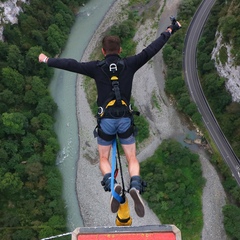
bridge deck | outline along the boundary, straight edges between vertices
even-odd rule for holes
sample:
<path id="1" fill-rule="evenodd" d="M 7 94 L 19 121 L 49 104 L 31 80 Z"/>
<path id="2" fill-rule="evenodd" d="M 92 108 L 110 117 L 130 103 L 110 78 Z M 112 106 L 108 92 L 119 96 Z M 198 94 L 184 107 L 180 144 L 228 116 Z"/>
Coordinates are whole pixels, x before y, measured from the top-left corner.
<path id="1" fill-rule="evenodd" d="M 147 225 L 149 226 L 123 227 L 82 227 L 75 229 L 72 235 L 72 240 L 102 240 L 106 239 L 117 240 L 141 240 L 145 239 L 150 240 L 181 240 L 181 232 L 176 226 L 172 225 Z"/>

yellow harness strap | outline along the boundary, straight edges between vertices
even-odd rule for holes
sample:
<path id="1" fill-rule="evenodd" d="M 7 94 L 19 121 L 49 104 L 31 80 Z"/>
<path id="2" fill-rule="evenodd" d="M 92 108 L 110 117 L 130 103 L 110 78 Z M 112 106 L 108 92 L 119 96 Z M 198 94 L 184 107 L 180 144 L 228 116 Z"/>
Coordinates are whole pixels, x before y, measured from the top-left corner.
<path id="1" fill-rule="evenodd" d="M 111 79 L 113 81 L 118 80 L 118 77 L 116 76 L 112 76 Z"/>
<path id="2" fill-rule="evenodd" d="M 111 100 L 106 106 L 106 108 L 113 106 L 115 104 L 116 100 Z M 127 106 L 126 102 L 123 100 L 121 100 L 122 105 L 123 105 Z"/>

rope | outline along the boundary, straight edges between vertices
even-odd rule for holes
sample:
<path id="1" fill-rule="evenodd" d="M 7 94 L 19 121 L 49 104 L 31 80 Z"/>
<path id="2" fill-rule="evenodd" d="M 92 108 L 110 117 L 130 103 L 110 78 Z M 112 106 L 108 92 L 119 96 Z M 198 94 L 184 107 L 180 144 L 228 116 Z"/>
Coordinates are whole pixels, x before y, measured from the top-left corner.
<path id="1" fill-rule="evenodd" d="M 122 203 L 124 202 L 124 198 L 123 198 L 118 194 L 114 191 L 114 174 L 116 166 L 116 147 L 117 149 L 116 144 L 117 146 L 116 141 L 116 139 L 114 139 L 112 145 L 112 161 L 111 178 L 111 193 L 114 198 L 119 202 Z"/>
<path id="2" fill-rule="evenodd" d="M 73 234 L 71 233 L 73 232 L 70 232 L 62 234 L 54 236 L 53 236 L 46 238 L 40 239 L 43 240 L 47 240 L 51 239 L 58 238 L 69 235 Z"/>
<path id="3" fill-rule="evenodd" d="M 122 196 L 124 200 L 125 198 L 125 187 L 123 177 L 122 165 L 121 162 L 119 148 L 118 143 L 116 143 L 117 148 L 117 152 L 119 164 L 121 178 L 123 191 Z"/>

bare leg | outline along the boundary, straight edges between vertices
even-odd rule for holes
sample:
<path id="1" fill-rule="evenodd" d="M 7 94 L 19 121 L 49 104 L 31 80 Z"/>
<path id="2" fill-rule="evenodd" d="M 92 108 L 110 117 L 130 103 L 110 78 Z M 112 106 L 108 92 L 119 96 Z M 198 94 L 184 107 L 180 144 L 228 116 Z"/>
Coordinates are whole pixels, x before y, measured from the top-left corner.
<path id="1" fill-rule="evenodd" d="M 130 176 L 130 177 L 135 176 L 139 176 L 140 172 L 140 166 L 138 161 L 136 157 L 136 144 L 134 143 L 132 144 L 126 145 L 122 144 L 122 147 L 124 151 L 126 158 L 128 162 L 128 169 Z"/>
<path id="2" fill-rule="evenodd" d="M 102 175 L 104 175 L 108 173 L 111 173 L 111 165 L 109 161 L 109 157 L 111 148 L 111 145 L 108 146 L 98 145 L 99 156 L 100 160 L 99 166 L 102 173 Z"/>
<path id="3" fill-rule="evenodd" d="M 136 157 L 136 144 L 134 143 L 135 144 L 126 145 L 122 145 L 126 157 L 129 165 L 128 168 L 131 179 L 129 192 L 134 202 L 134 205 L 135 211 L 139 217 L 144 217 L 145 213 L 144 204 L 140 196 L 141 188 L 142 188 L 140 178 L 139 176 L 140 172 L 140 166 L 138 161 Z M 132 186 L 133 182 L 135 185 Z M 137 178 L 137 182 L 136 180 Z"/>

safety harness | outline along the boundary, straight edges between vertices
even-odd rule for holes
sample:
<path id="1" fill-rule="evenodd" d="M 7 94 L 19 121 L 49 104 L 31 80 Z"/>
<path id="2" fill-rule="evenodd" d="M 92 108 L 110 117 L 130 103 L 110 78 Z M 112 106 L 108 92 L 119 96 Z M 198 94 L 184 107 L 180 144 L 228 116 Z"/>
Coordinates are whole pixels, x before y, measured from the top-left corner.
<path id="1" fill-rule="evenodd" d="M 128 138 L 132 134 L 137 135 L 137 129 L 134 123 L 133 115 L 139 115 L 139 112 L 133 110 L 131 106 L 123 95 L 121 94 L 119 86 L 119 78 L 121 74 L 125 67 L 123 60 L 119 58 L 116 63 L 108 63 L 106 59 L 105 59 L 98 63 L 98 65 L 101 69 L 106 75 L 110 81 L 112 85 L 112 90 L 108 97 L 102 106 L 98 106 L 97 121 L 97 125 L 94 130 L 94 137 L 98 136 L 106 141 L 110 141 L 114 139 L 117 135 L 111 135 L 107 134 L 101 129 L 100 124 L 102 118 L 115 118 L 130 117 L 131 121 L 131 125 L 126 132 L 122 133 L 117 133 L 118 137 L 123 138 Z"/>

